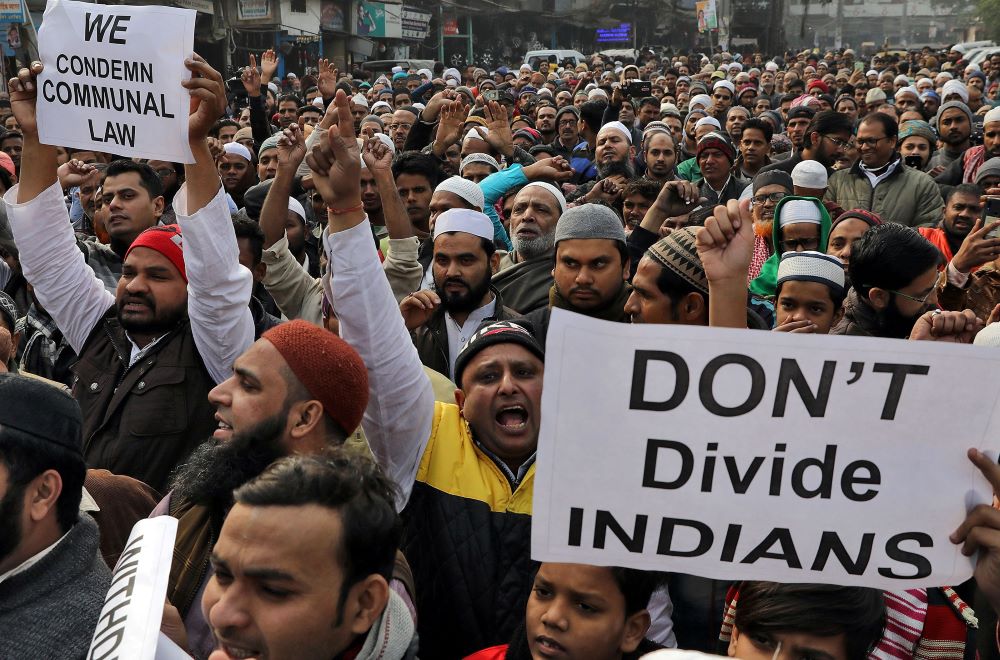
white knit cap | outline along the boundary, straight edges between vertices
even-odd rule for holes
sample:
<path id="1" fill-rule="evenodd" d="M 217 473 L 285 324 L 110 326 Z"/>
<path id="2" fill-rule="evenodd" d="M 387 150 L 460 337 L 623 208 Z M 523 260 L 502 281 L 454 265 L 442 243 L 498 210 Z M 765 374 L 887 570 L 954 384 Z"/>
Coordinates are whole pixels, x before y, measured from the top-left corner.
<path id="1" fill-rule="evenodd" d="M 983 328 L 975 337 L 973 343 L 975 345 L 981 346 L 1000 347 L 1000 323 L 994 322 Z"/>
<path id="2" fill-rule="evenodd" d="M 907 86 L 901 88 L 895 93 L 894 98 L 899 99 L 901 95 L 907 94 L 911 94 L 915 97 L 919 98 L 919 91 L 913 86 Z"/>
<path id="3" fill-rule="evenodd" d="M 445 211 L 438 215 L 435 221 L 434 234 L 434 239 L 445 233 L 460 232 L 471 234 L 490 241 L 494 240 L 494 228 L 491 220 L 482 212 L 469 209 L 454 208 Z M 437 190 L 441 189 L 440 185 Z"/>
<path id="4" fill-rule="evenodd" d="M 403 72 L 403 67 L 398 65 L 392 67 L 391 70 L 392 73 L 398 73 Z"/>
<path id="5" fill-rule="evenodd" d="M 958 94 L 963 102 L 967 104 L 969 96 L 968 90 L 965 84 L 958 80 L 949 80 L 943 85 L 941 95 L 942 101 L 946 101 L 948 96 L 952 94 Z"/>
<path id="6" fill-rule="evenodd" d="M 417 71 L 417 74 L 425 78 L 429 79 L 433 78 L 433 73 L 430 69 L 422 68 Z"/>
<path id="7" fill-rule="evenodd" d="M 560 207 L 561 212 L 565 212 L 567 204 L 566 200 L 562 192 L 555 186 L 549 183 L 540 181 L 533 181 L 525 185 L 522 189 L 523 190 L 533 187 L 539 187 L 550 193 L 556 200 Z"/>
<path id="8" fill-rule="evenodd" d="M 1000 122 L 1000 106 L 995 107 L 985 114 L 984 119 L 984 125 L 989 123 Z"/>
<path id="9" fill-rule="evenodd" d="M 689 111 L 693 110 L 696 106 L 700 106 L 704 108 L 709 108 L 712 104 L 712 98 L 706 94 L 698 94 L 691 98 L 690 98 L 688 106 Z"/>
<path id="10" fill-rule="evenodd" d="M 845 287 L 845 276 L 843 262 L 838 258 L 815 251 L 804 251 L 802 252 L 787 252 L 782 255 L 779 264 L 777 275 L 777 285 L 780 286 L 783 282 L 788 280 L 817 282 L 825 284 L 831 288 L 838 294 L 842 295 Z"/>
<path id="11" fill-rule="evenodd" d="M 733 83 L 727 80 L 723 79 L 716 82 L 712 87 L 713 91 L 721 87 L 729 90 L 733 94 L 735 94 L 735 87 Z"/>
<path id="12" fill-rule="evenodd" d="M 800 199 L 787 201 L 779 210 L 778 215 L 778 222 L 780 228 L 791 224 L 804 223 L 821 224 L 821 214 L 816 202 Z"/>
<path id="13" fill-rule="evenodd" d="M 908 77 L 904 74 L 899 74 L 894 79 L 894 84 L 904 84 L 908 85 L 910 81 Z"/>
<path id="14" fill-rule="evenodd" d="M 768 61 L 770 62 L 765 63 L 764 67 L 766 71 L 773 72 L 777 72 L 779 68 L 778 64 L 772 61 Z"/>
<path id="15" fill-rule="evenodd" d="M 632 139 L 631 133 L 623 123 L 619 121 L 612 121 L 602 126 L 599 132 L 599 135 L 607 130 L 613 130 L 619 132 L 631 145 Z"/>
<path id="16" fill-rule="evenodd" d="M 721 130 L 721 125 L 719 121 L 715 118 L 710 116 L 706 116 L 698 120 L 695 124 L 695 130 L 703 126 L 710 126 L 718 130 Z"/>
<path id="17" fill-rule="evenodd" d="M 815 189 L 823 189 L 827 187 L 828 183 L 828 176 L 826 168 L 819 161 L 809 160 L 803 160 L 793 168 L 791 174 L 793 185 L 804 188 Z"/>
<path id="18" fill-rule="evenodd" d="M 457 69 L 453 68 L 448 68 L 443 72 L 442 77 L 444 80 L 453 79 L 459 82 L 461 81 L 461 74 Z"/>
<path id="19" fill-rule="evenodd" d="M 481 126 L 473 126 L 468 132 L 463 140 L 463 145 L 472 140 L 486 141 L 485 136 L 489 134 L 489 130 L 485 127 Z"/>
<path id="20" fill-rule="evenodd" d="M 351 103 L 357 105 L 363 106 L 364 108 L 368 109 L 369 105 L 367 100 L 365 96 L 361 94 L 355 94 L 351 99 Z"/>
<path id="21" fill-rule="evenodd" d="M 458 176 L 452 176 L 438 184 L 434 192 L 442 191 L 452 193 L 456 195 L 481 211 L 485 206 L 484 194 L 478 185 L 471 181 Z M 490 235 L 492 239 L 492 232 Z"/>
<path id="22" fill-rule="evenodd" d="M 878 71 L 874 69 L 871 69 L 866 72 L 866 76 L 876 76 L 878 75 Z"/>
<path id="23" fill-rule="evenodd" d="M 322 97 L 317 97 L 312 100 L 312 105 L 321 109 L 325 107 Z"/>
<path id="24" fill-rule="evenodd" d="M 646 654 L 641 657 L 641 660 L 709 660 L 712 658 L 721 658 L 725 656 L 706 654 L 698 651 L 694 651 L 677 649 L 661 649 Z"/>
<path id="25" fill-rule="evenodd" d="M 601 98 L 608 99 L 608 94 L 603 89 L 599 88 L 593 88 L 588 93 L 588 100 L 592 100 L 596 98 Z"/>
<path id="26" fill-rule="evenodd" d="M 288 210 L 296 214 L 304 221 L 306 220 L 306 216 L 304 207 L 299 201 L 299 200 L 292 196 L 289 196 L 288 201 Z"/>
<path id="27" fill-rule="evenodd" d="M 474 153 L 466 156 L 461 160 L 459 170 L 460 174 L 463 173 L 467 165 L 474 163 L 482 163 L 487 165 L 497 172 L 501 169 L 499 164 L 493 156 L 483 153 Z"/>
<path id="28" fill-rule="evenodd" d="M 230 142 L 223 145 L 224 153 L 237 155 L 243 158 L 249 162 L 252 162 L 252 156 L 250 151 L 242 144 L 235 142 Z"/>

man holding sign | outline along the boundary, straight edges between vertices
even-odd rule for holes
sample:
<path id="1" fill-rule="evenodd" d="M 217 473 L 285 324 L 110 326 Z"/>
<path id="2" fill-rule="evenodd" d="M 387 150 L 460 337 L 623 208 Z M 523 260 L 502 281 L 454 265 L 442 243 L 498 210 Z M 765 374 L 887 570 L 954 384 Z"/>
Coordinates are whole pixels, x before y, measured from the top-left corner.
<path id="1" fill-rule="evenodd" d="M 74 393 L 84 413 L 85 458 L 90 466 L 132 476 L 161 491 L 171 470 L 218 427 L 207 398 L 209 390 L 228 376 L 233 362 L 253 341 L 254 329 L 248 306 L 252 285 L 252 275 L 238 263 L 238 248 L 227 204 L 206 138 L 227 104 L 222 76 L 194 54 L 184 64 L 195 75 L 174 92 L 192 100 L 186 142 L 194 156 L 194 164 L 186 166 L 187 184 L 176 193 L 174 204 L 179 225 L 153 227 L 140 234 L 127 251 L 116 295 L 110 294 L 88 268 L 76 243 L 56 175 L 56 148 L 41 143 L 42 116 L 35 113 L 42 64 L 37 62 L 10 81 L 12 107 L 26 138 L 21 181 L 4 196 L 25 277 L 79 356 Z"/>

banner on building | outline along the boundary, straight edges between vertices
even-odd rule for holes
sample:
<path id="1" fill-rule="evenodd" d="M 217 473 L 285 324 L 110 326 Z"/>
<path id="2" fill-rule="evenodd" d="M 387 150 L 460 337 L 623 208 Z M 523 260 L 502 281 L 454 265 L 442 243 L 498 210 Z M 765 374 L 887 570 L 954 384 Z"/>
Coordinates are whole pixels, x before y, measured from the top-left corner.
<path id="1" fill-rule="evenodd" d="M 701 32 L 718 29 L 718 26 L 715 0 L 704 0 L 695 3 L 697 13 L 698 29 Z"/>
<path id="2" fill-rule="evenodd" d="M 355 35 L 375 38 L 402 38 L 402 5 L 373 2 L 369 2 L 365 0 L 358 0 L 355 4 Z"/>
<path id="3" fill-rule="evenodd" d="M 341 32 L 345 31 L 345 17 L 342 4 L 337 0 L 323 0 L 321 3 L 321 16 L 320 25 L 322 29 Z"/>
<path id="4" fill-rule="evenodd" d="M 14 23 L 16 24 L 23 23 L 25 19 L 24 14 L 24 8 L 21 0 L 0 0 L 0 23 Z"/>
<path id="5" fill-rule="evenodd" d="M 192 53 L 196 14 L 193 10 L 161 6 L 100 5 L 69 0 L 49 0 L 38 35 L 39 53 L 45 68 L 39 77 L 37 109 L 40 141 L 45 144 L 184 163 L 194 162 L 188 141 L 188 118 L 191 96 L 180 84 L 191 76 L 183 61 Z"/>
<path id="6" fill-rule="evenodd" d="M 421 41 L 428 37 L 432 14 L 413 7 L 408 7 L 404 5 L 402 8 L 402 38 L 405 39 Z"/>
<path id="7" fill-rule="evenodd" d="M 272 0 L 236 0 L 237 8 L 237 18 L 241 21 L 251 21 L 268 20 L 273 18 Z"/>
<path id="8" fill-rule="evenodd" d="M 892 590 L 958 584 L 972 576 L 973 561 L 948 539 L 974 504 L 991 502 L 992 488 L 967 458 L 967 448 L 976 447 L 995 457 L 999 438 L 1000 352 L 973 346 L 854 337 L 813 336 L 668 325 L 621 325 L 553 309 L 548 335 L 532 526 L 532 559 L 542 561 L 608 565 L 677 572 L 724 580 L 762 580 L 866 586 Z M 941 394 L 960 385 L 962 394 L 942 409 Z"/>

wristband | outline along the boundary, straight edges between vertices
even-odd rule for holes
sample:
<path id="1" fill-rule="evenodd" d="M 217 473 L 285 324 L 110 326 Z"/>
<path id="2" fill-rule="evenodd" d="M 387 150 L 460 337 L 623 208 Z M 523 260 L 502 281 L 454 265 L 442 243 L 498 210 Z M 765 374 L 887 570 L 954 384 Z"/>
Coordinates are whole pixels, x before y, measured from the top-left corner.
<path id="1" fill-rule="evenodd" d="M 358 205 L 352 207 L 344 208 L 336 208 L 329 206 L 327 208 L 328 212 L 334 215 L 343 215 L 363 210 L 363 203 L 359 203 Z"/>

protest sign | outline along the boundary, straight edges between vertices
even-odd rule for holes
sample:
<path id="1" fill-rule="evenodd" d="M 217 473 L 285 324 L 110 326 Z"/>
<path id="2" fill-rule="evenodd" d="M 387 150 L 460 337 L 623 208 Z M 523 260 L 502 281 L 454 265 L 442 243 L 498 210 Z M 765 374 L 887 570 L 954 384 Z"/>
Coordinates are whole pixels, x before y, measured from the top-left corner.
<path id="1" fill-rule="evenodd" d="M 50 0 L 46 7 L 43 23 L 38 33 L 39 53 L 44 69 L 38 80 L 37 110 L 40 141 L 47 144 L 183 163 L 194 161 L 188 142 L 188 119 L 190 96 L 180 83 L 191 77 L 183 62 L 193 51 L 195 10 L 158 6 L 99 5 L 67 0 Z"/>
<path id="2" fill-rule="evenodd" d="M 948 538 L 974 504 L 990 502 L 991 488 L 965 456 L 970 446 L 994 456 L 999 437 L 1000 351 L 962 345 L 851 337 L 816 336 L 665 325 L 628 325 L 599 321 L 554 308 L 548 333 L 533 513 L 532 556 L 534 560 L 620 566 L 678 572 L 719 579 L 826 583 L 896 589 L 959 584 L 972 575 L 972 564 Z"/>
<path id="3" fill-rule="evenodd" d="M 134 527 L 114 570 L 111 584 L 87 656 L 88 660 L 111 660 L 116 659 L 153 660 L 156 656 L 178 519 L 168 516 L 160 516 L 139 521 Z M 161 657 L 169 657 L 161 650 Z"/>

